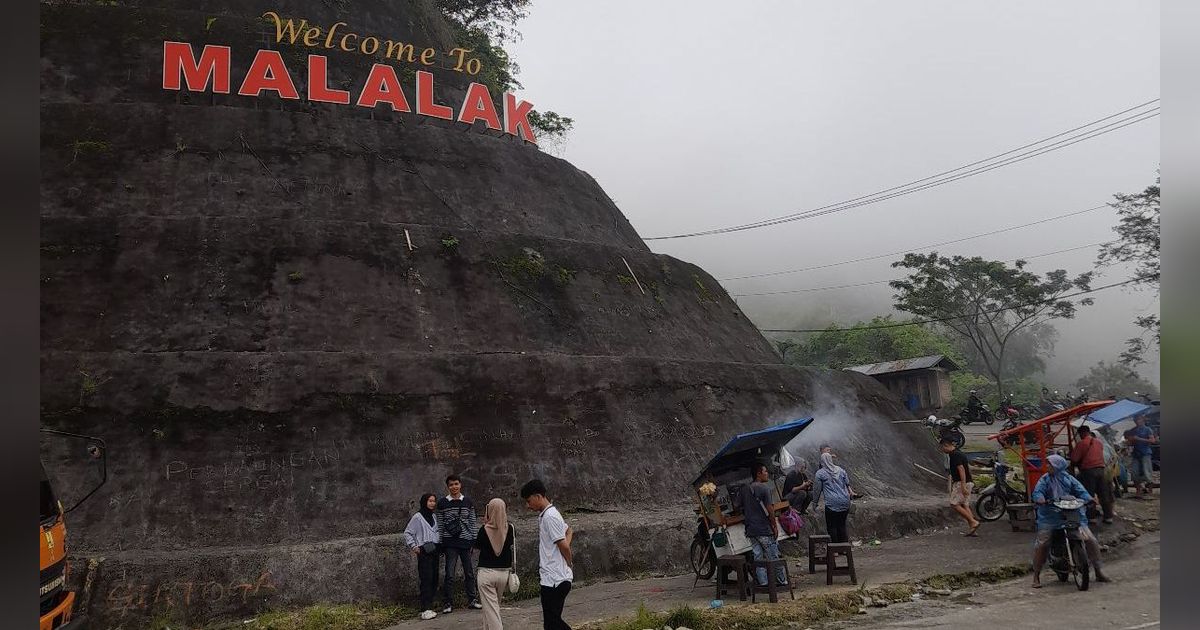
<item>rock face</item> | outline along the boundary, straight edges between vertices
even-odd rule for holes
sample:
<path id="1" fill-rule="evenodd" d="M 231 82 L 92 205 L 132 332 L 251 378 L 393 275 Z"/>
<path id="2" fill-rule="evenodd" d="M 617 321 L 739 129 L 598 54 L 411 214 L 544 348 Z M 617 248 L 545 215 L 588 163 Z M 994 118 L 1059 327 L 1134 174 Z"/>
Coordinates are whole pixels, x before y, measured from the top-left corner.
<path id="1" fill-rule="evenodd" d="M 453 35 L 429 2 L 281 2 L 265 2 L 47 3 L 42 4 L 42 421 L 45 426 L 104 437 L 109 447 L 109 481 L 68 522 L 77 586 L 97 628 L 148 615 L 197 620 L 313 601 L 394 600 L 415 590 L 413 566 L 397 539 L 421 493 L 442 491 L 445 474 L 457 472 L 476 501 L 501 496 L 519 513 L 518 486 L 530 478 L 543 478 L 580 533 L 579 578 L 683 565 L 691 523 L 688 482 L 715 449 L 737 432 L 804 415 L 818 415 L 813 432 L 840 449 L 860 491 L 902 496 L 928 492 L 931 484 L 908 461 L 939 466 L 926 434 L 886 422 L 905 413 L 874 381 L 860 375 L 785 367 L 714 279 L 694 265 L 652 253 L 593 179 L 569 164 L 509 138 L 356 107 L 161 90 L 163 40 L 230 45 L 236 69 L 267 43 L 298 59 L 304 51 L 274 44 L 259 16 L 265 10 L 450 49 Z M 47 440 L 41 453 L 66 502 L 90 481 L 69 446 Z M 332 80 L 362 81 L 369 59 L 330 52 Z M 653 539 L 656 522 L 670 522 L 672 547 L 630 554 L 620 538 Z M 440 71 L 438 98 L 451 103 L 466 85 L 457 73 Z M 589 533 L 589 512 L 606 512 Z"/>

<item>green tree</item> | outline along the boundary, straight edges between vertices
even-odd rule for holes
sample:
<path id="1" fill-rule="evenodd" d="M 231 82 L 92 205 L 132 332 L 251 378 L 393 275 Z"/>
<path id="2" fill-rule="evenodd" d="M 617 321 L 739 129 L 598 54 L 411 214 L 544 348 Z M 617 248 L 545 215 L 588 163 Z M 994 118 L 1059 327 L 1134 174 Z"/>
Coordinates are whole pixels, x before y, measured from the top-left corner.
<path id="1" fill-rule="evenodd" d="M 1110 205 L 1118 210 L 1119 222 L 1113 229 L 1120 236 L 1117 240 L 1102 247 L 1099 252 L 1097 265 L 1104 266 L 1120 263 L 1135 263 L 1135 286 L 1150 288 L 1157 294 L 1160 284 L 1160 180 L 1156 178 L 1156 183 L 1137 194 L 1114 194 L 1116 202 Z M 1136 318 L 1135 323 L 1144 330 L 1143 335 L 1126 340 L 1126 350 L 1120 355 L 1120 363 L 1131 367 L 1145 362 L 1144 356 L 1150 345 L 1145 336 L 1150 335 L 1154 347 L 1158 347 L 1160 340 L 1160 317 L 1156 314 Z"/>
<path id="2" fill-rule="evenodd" d="M 955 347 L 951 340 L 931 329 L 917 325 L 909 326 L 895 326 L 901 322 L 890 316 L 876 316 L 868 322 L 860 322 L 847 328 L 833 324 L 823 331 L 812 334 L 803 341 L 787 340 L 776 342 L 784 361 L 798 365 L 813 365 L 836 369 L 857 365 L 937 354 L 946 355 L 961 366 L 965 364 L 963 356 Z"/>
<path id="3" fill-rule="evenodd" d="M 1068 319 L 1074 317 L 1078 305 L 1063 296 L 1076 289 L 1088 290 L 1093 274 L 1088 272 L 1071 279 L 1065 270 L 1050 271 L 1043 277 L 1025 270 L 1026 262 L 1018 259 L 1011 267 L 1000 261 L 989 261 L 979 257 L 943 257 L 935 252 L 927 254 L 910 253 L 892 266 L 909 269 L 909 277 L 888 283 L 895 291 L 895 308 L 918 316 L 936 320 L 943 326 L 965 339 L 978 354 L 986 372 L 996 385 L 997 396 L 1004 396 L 1004 378 L 1011 376 L 1009 350 L 1015 336 L 1023 331 L 1056 318 Z M 1079 304 L 1088 306 L 1092 300 L 1085 298 Z"/>
<path id="4" fill-rule="evenodd" d="M 1006 352 L 1006 374 L 1013 378 L 1028 378 L 1045 371 L 1045 358 L 1053 355 L 1055 344 L 1058 338 L 1058 330 L 1048 323 L 1041 323 L 1015 333 L 1010 340 Z M 955 336 L 956 344 L 966 359 L 965 367 L 977 373 L 987 373 L 986 363 L 978 350 L 963 337 Z"/>
<path id="5" fill-rule="evenodd" d="M 1158 397 L 1158 390 L 1156 386 L 1143 378 L 1135 371 L 1121 362 L 1111 363 L 1101 361 L 1089 369 L 1089 373 L 1076 381 L 1075 386 L 1086 390 L 1093 399 L 1111 396 L 1132 398 L 1135 392 L 1153 397 Z"/>
<path id="6" fill-rule="evenodd" d="M 498 42 L 513 41 L 520 37 L 520 33 L 516 29 L 516 23 L 527 16 L 531 0 L 436 0 L 437 5 L 444 16 L 465 28 L 480 31 Z"/>

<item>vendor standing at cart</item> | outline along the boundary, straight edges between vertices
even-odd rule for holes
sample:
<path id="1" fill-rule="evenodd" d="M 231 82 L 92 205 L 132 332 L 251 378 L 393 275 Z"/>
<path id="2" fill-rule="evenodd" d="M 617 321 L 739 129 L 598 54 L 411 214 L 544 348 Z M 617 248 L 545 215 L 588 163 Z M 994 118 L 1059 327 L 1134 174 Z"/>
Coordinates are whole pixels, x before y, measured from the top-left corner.
<path id="1" fill-rule="evenodd" d="M 745 536 L 751 543 L 754 560 L 774 560 L 782 558 L 777 541 L 778 533 L 778 524 L 771 508 L 772 503 L 768 486 L 769 474 L 767 466 L 761 463 L 755 463 L 752 467 L 753 482 L 742 487 L 740 491 L 744 520 Z M 768 576 L 765 567 L 757 567 L 754 575 L 759 586 L 768 586 Z M 787 585 L 786 568 L 781 564 L 776 566 L 776 583 L 781 586 Z"/>

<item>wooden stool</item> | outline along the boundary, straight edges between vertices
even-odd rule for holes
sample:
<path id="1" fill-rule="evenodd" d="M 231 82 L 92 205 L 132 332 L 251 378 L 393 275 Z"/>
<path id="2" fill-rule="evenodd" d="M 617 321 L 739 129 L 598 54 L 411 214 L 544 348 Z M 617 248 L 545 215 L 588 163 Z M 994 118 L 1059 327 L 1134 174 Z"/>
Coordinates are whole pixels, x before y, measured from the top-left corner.
<path id="1" fill-rule="evenodd" d="M 834 575 L 849 575 L 851 579 L 851 583 L 856 585 L 857 581 L 854 564 L 852 547 L 851 543 L 829 543 L 827 547 L 827 562 L 826 567 L 827 585 L 832 585 Z M 836 558 L 839 556 L 845 557 L 847 564 L 841 567 L 837 567 Z"/>
<path id="2" fill-rule="evenodd" d="M 808 537 L 808 572 L 811 574 L 815 573 L 816 565 L 826 565 L 827 561 L 827 546 L 831 539 L 830 535 L 812 535 Z M 817 545 L 820 545 L 825 552 L 820 555 L 816 554 Z"/>
<path id="3" fill-rule="evenodd" d="M 756 579 L 751 585 L 752 603 L 756 603 L 756 593 L 767 592 L 770 603 L 778 603 L 778 587 L 785 587 L 789 590 L 791 599 L 795 600 L 794 589 L 794 583 L 790 576 L 785 557 L 771 560 L 757 560 L 752 563 L 755 571 L 760 567 L 765 569 L 767 573 L 767 586 L 758 586 Z M 787 585 L 777 584 L 776 569 L 779 565 L 783 567 Z"/>
<path id="4" fill-rule="evenodd" d="M 715 599 L 721 600 L 724 594 L 729 593 L 729 586 L 726 581 L 726 574 L 730 569 L 736 572 L 736 587 L 741 601 L 746 600 L 748 566 L 744 556 L 737 554 L 716 559 L 717 576 L 716 593 Z"/>

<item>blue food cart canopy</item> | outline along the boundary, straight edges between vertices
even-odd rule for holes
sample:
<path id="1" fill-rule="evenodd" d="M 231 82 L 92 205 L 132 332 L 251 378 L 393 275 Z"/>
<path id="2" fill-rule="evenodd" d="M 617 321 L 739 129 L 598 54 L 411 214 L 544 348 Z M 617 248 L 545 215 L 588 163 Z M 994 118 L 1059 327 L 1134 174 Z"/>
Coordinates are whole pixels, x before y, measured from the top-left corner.
<path id="1" fill-rule="evenodd" d="M 706 474 L 718 475 L 733 469 L 748 467 L 761 457 L 760 453 L 775 454 L 813 422 L 814 418 L 808 417 L 760 430 L 736 435 L 710 460 L 693 483 L 693 486 L 704 479 Z"/>
<path id="2" fill-rule="evenodd" d="M 1150 411 L 1153 407 L 1126 398 L 1091 413 L 1087 417 L 1088 421 L 1106 425 L 1111 425 L 1133 416 Z"/>

